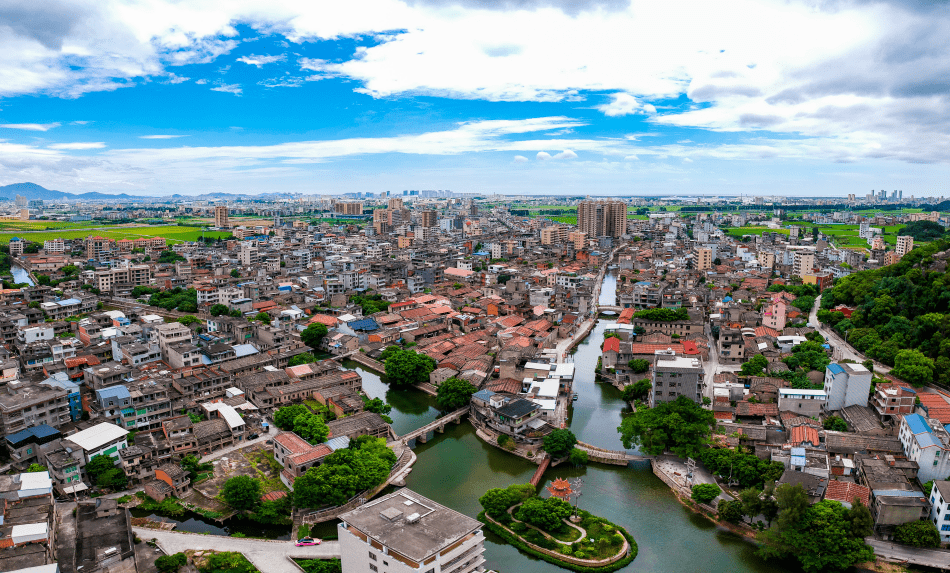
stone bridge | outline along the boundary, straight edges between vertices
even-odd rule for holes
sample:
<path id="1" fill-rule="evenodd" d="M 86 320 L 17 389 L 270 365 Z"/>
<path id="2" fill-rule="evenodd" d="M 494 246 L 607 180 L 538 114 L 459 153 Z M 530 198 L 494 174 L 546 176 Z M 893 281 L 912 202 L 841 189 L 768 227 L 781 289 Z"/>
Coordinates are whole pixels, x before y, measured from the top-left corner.
<path id="1" fill-rule="evenodd" d="M 624 309 L 623 307 L 614 305 L 602 305 L 598 304 L 597 307 L 598 312 L 608 311 L 612 311 L 617 313 L 621 313 Z"/>
<path id="2" fill-rule="evenodd" d="M 625 466 L 633 464 L 633 465 L 650 464 L 653 458 L 651 457 L 630 454 L 624 451 L 609 450 L 590 445 L 579 441 L 576 445 L 577 448 L 587 453 L 589 461 L 613 465 L 621 465 Z"/>
<path id="3" fill-rule="evenodd" d="M 418 429 L 397 438 L 397 439 L 407 446 L 410 440 L 416 439 L 418 443 L 425 443 L 429 440 L 427 434 L 430 432 L 444 432 L 445 427 L 448 423 L 453 422 L 459 424 L 463 416 L 467 415 L 470 407 L 466 406 L 436 420 Z"/>

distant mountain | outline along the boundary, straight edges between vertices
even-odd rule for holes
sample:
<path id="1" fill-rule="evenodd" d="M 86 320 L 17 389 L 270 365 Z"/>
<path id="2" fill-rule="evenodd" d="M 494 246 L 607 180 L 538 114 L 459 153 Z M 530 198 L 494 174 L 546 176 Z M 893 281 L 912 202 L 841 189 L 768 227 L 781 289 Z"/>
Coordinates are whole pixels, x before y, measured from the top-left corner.
<path id="1" fill-rule="evenodd" d="M 0 186 L 0 196 L 6 196 L 12 199 L 17 195 L 25 196 L 28 200 L 59 200 L 63 199 L 82 200 L 111 199 L 119 198 L 124 199 L 141 199 L 141 197 L 137 197 L 126 194 L 105 194 L 97 192 L 89 192 L 76 194 L 47 189 L 37 184 L 29 182 L 17 183 L 4 186 Z"/>

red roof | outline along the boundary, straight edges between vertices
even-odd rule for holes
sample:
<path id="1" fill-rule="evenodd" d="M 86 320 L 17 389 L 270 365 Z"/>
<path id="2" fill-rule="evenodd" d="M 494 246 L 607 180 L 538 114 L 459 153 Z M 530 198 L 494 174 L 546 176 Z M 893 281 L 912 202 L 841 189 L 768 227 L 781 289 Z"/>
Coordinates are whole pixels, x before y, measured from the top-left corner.
<path id="1" fill-rule="evenodd" d="M 290 456 L 296 465 L 303 464 L 322 458 L 331 454 L 332 450 L 327 446 L 323 444 L 316 445 L 309 451 Z"/>
<path id="2" fill-rule="evenodd" d="M 614 352 L 620 352 L 620 339 L 613 337 L 605 339 L 603 347 L 603 352 L 613 351 Z"/>
<path id="3" fill-rule="evenodd" d="M 728 411 L 717 411 L 713 413 L 716 420 L 733 420 L 733 413 Z"/>
<path id="4" fill-rule="evenodd" d="M 272 501 L 286 497 L 287 493 L 288 492 L 280 490 L 276 490 L 267 493 L 261 496 L 261 501 Z"/>
<path id="5" fill-rule="evenodd" d="M 699 349 L 698 351 L 697 344 L 693 341 L 682 341 L 681 343 L 683 347 L 683 354 L 690 355 L 699 354 Z"/>
<path id="6" fill-rule="evenodd" d="M 825 493 L 825 499 L 835 500 L 840 502 L 853 503 L 854 498 L 858 498 L 864 505 L 868 505 L 871 491 L 866 487 L 850 482 L 836 480 L 832 480 L 828 482 Z"/>
<path id="7" fill-rule="evenodd" d="M 799 425 L 791 428 L 791 434 L 789 442 L 795 445 L 805 443 L 810 443 L 815 446 L 819 445 L 819 435 L 816 429 L 807 425 Z"/>
<path id="8" fill-rule="evenodd" d="M 312 446 L 304 440 L 295 434 L 290 432 L 282 432 L 274 438 L 275 442 L 279 444 L 289 451 L 292 454 L 304 453 L 312 449 Z"/>

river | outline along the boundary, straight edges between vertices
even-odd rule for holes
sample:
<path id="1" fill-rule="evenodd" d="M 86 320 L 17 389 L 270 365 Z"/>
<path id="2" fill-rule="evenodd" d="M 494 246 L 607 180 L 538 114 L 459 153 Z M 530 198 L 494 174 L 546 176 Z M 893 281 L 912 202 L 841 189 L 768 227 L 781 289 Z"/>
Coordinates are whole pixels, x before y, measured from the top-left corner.
<path id="1" fill-rule="evenodd" d="M 25 269 L 16 265 L 11 265 L 11 273 L 13 277 L 15 284 L 25 283 L 31 286 L 34 286 L 34 283 Z"/>

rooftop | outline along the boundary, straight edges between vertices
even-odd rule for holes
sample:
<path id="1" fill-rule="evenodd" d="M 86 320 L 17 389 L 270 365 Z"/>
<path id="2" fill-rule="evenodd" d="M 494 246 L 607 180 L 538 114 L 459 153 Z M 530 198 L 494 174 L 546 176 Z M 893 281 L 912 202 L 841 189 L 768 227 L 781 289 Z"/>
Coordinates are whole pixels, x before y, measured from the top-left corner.
<path id="1" fill-rule="evenodd" d="M 128 434 L 128 431 L 114 424 L 104 422 L 87 429 L 68 436 L 66 437 L 74 443 L 88 452 L 99 448 L 107 444 L 124 437 Z"/>

